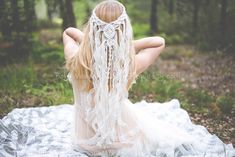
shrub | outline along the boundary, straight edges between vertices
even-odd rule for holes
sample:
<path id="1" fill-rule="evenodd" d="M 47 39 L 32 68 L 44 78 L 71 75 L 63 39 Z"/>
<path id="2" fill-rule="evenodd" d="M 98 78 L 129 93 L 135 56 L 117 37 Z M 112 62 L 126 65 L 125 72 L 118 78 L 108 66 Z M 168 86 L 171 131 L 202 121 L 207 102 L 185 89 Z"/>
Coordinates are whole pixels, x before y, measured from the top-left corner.
<path id="1" fill-rule="evenodd" d="M 146 71 L 145 73 L 140 76 L 139 77 L 130 92 L 131 96 L 134 97 L 137 95 L 140 97 L 136 97 L 137 100 L 139 100 L 141 95 L 142 96 L 151 95 L 153 94 L 155 99 L 160 102 L 164 102 L 174 98 L 181 98 L 182 96 L 182 91 L 181 93 L 182 86 L 183 85 L 179 82 L 168 76 L 160 74 L 161 73 L 155 73 Z"/>
<path id="2" fill-rule="evenodd" d="M 210 95 L 207 91 L 199 89 L 188 88 L 186 91 L 186 98 L 188 99 L 188 103 L 193 104 L 194 104 L 199 107 L 201 108 L 203 107 L 207 107 L 212 103 L 214 98 Z"/>
<path id="3" fill-rule="evenodd" d="M 164 75 L 158 74 L 155 79 L 154 82 L 154 91 L 156 94 L 156 98 L 157 100 L 162 102 L 167 101 L 174 98 L 181 98 L 182 95 L 181 94 L 182 84 L 179 82 L 168 76 Z"/>
<path id="4" fill-rule="evenodd" d="M 223 113 L 226 114 L 230 114 L 233 108 L 235 103 L 233 99 L 231 97 L 227 96 L 221 96 L 217 98 L 216 102 L 218 105 L 218 106 Z"/>

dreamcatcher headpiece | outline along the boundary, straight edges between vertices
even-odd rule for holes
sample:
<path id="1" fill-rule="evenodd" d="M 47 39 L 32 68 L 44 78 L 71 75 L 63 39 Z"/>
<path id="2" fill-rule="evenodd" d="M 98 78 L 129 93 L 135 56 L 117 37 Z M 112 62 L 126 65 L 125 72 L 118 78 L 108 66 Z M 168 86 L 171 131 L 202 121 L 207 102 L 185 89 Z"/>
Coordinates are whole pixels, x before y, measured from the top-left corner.
<path id="1" fill-rule="evenodd" d="M 109 23 L 106 22 L 97 17 L 96 12 L 97 7 L 93 11 L 89 21 L 90 25 L 89 40 L 90 38 L 92 56 L 93 56 L 92 60 L 93 66 L 93 83 L 95 83 L 97 79 L 104 79 L 102 83 L 111 83 L 113 88 L 115 82 L 115 76 L 123 78 L 122 82 L 123 86 L 126 86 L 128 77 L 130 60 L 130 44 L 132 40 L 132 28 L 127 14 L 126 13 L 125 8 L 120 2 L 113 0 L 109 1 L 117 3 L 122 7 L 122 12 L 120 16 L 116 20 Z M 116 78 L 117 80 L 122 78 Z"/>

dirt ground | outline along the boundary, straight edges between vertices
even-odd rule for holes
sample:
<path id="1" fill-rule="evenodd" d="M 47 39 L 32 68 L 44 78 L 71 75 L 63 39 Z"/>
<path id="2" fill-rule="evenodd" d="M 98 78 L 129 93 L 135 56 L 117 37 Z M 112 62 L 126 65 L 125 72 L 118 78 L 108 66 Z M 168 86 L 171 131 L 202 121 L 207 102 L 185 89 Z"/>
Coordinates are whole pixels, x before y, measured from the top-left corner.
<path id="1" fill-rule="evenodd" d="M 156 65 L 161 73 L 169 75 L 185 83 L 186 86 L 190 86 L 194 88 L 198 88 L 197 87 L 205 89 L 215 95 L 219 95 L 222 94 L 227 93 L 235 98 L 235 57 L 227 54 L 227 55 L 220 53 L 222 52 L 209 53 L 205 53 L 194 50 L 192 47 L 186 46 L 181 46 L 173 47 L 175 46 L 170 46 L 166 48 L 166 54 L 162 54 L 162 56 L 156 61 Z"/>
<path id="2" fill-rule="evenodd" d="M 200 52 L 194 49 L 192 46 L 172 46 L 166 47 L 166 51 L 162 53 L 160 58 L 156 62 L 156 64 L 151 68 L 155 68 L 161 73 L 173 77 L 183 83 L 185 87 L 199 88 L 208 91 L 216 97 L 220 95 L 225 94 L 229 95 L 235 99 L 235 57 L 230 54 L 224 54 L 220 52 Z M 205 114 L 189 113 L 192 121 L 197 124 L 205 126 L 212 134 L 216 134 L 218 136 L 226 143 L 232 143 L 235 147 L 235 112 L 233 111 L 231 115 L 224 115 L 221 117 L 216 118 L 216 117 L 213 118 Z"/>

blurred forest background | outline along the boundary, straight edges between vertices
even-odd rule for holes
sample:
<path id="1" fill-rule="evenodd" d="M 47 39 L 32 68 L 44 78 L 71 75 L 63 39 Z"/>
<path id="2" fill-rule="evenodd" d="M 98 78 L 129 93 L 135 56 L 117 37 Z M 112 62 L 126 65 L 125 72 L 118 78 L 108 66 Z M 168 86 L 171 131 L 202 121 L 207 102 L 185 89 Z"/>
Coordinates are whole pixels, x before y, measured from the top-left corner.
<path id="1" fill-rule="evenodd" d="M 235 0 L 230 0 L 119 0 L 125 5 L 133 27 L 135 39 L 152 35 L 158 35 L 166 38 L 166 49 L 154 65 L 137 79 L 137 83 L 133 85 L 129 97 L 133 102 L 145 99 L 151 102 L 157 101 L 162 102 L 175 98 L 179 99 L 183 108 L 188 111 L 193 122 L 206 126 L 209 131 L 216 134 L 225 142 L 235 144 L 235 44 Z M 66 78 L 67 72 L 64 67 L 64 58 L 62 40 L 62 33 L 64 29 L 71 26 L 82 29 L 88 20 L 93 8 L 100 0 L 0 0 L 0 119 L 14 108 L 55 105 L 66 103 L 73 104 L 73 96 L 71 87 Z"/>

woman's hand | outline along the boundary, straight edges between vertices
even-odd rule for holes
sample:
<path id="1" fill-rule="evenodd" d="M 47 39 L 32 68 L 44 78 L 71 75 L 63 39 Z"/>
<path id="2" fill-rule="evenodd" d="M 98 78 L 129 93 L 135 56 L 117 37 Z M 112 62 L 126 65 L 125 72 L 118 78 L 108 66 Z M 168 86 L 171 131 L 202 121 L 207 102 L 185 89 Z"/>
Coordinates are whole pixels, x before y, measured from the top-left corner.
<path id="1" fill-rule="evenodd" d="M 165 42 L 164 38 L 157 36 L 155 37 L 150 37 L 144 38 L 137 40 L 133 41 L 134 47 L 137 53 L 136 56 L 136 61 L 137 75 L 141 73 L 145 70 L 152 64 L 153 64 L 165 47 Z"/>
<path id="2" fill-rule="evenodd" d="M 63 33 L 63 37 L 64 49 L 65 58 L 66 60 L 72 58 L 73 55 L 74 57 L 74 54 L 78 51 L 79 47 L 79 45 L 82 41 L 83 37 L 83 32 L 82 32 L 78 29 L 76 28 L 71 27 L 67 28 Z"/>

